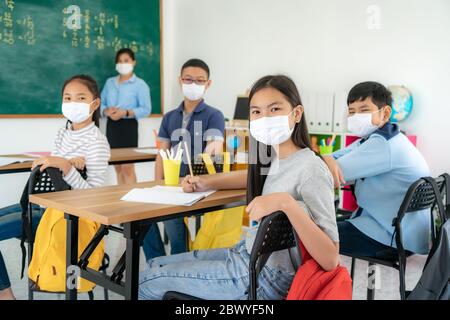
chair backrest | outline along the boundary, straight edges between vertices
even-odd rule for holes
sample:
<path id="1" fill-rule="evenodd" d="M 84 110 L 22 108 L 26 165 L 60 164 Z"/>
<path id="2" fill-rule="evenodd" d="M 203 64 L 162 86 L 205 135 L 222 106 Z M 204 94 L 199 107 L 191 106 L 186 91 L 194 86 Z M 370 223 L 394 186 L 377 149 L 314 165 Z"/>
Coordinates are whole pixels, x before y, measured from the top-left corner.
<path id="1" fill-rule="evenodd" d="M 414 182 L 409 188 L 399 209 L 397 217 L 393 221 L 393 226 L 395 226 L 396 244 L 401 255 L 405 254 L 402 241 L 401 224 L 403 218 L 406 214 L 428 209 L 430 210 L 431 232 L 433 243 L 436 238 L 436 232 L 433 213 L 433 209 L 437 204 L 440 218 L 443 214 L 443 206 L 441 194 L 444 186 L 444 180 L 441 176 L 435 179 L 431 177 L 423 177 Z"/>
<path id="2" fill-rule="evenodd" d="M 208 174 L 207 166 L 206 166 L 205 162 L 204 162 L 201 154 L 195 156 L 194 157 L 191 162 L 192 162 L 192 167 L 194 176 L 195 175 L 204 175 Z M 214 168 L 217 174 L 218 173 L 223 172 L 224 161 L 224 157 L 223 154 L 219 154 L 212 157 L 211 158 Z"/>
<path id="3" fill-rule="evenodd" d="M 30 194 L 37 194 L 51 192 L 70 190 L 72 188 L 65 181 L 60 170 L 55 168 L 47 168 L 41 172 L 40 167 L 36 167 L 30 174 L 28 192 Z M 79 171 L 82 177 L 86 180 L 87 176 L 86 169 Z"/>
<path id="4" fill-rule="evenodd" d="M 399 214 L 400 218 L 403 218 L 404 214 L 432 208 L 436 203 L 437 199 L 435 191 L 433 185 L 425 179 L 434 179 L 427 176 L 427 178 L 421 178 L 412 184 L 409 188 L 401 205 L 399 210 Z M 443 179 L 439 178 L 435 180 L 438 188 L 442 188 L 443 184 Z"/>
<path id="5" fill-rule="evenodd" d="M 281 211 L 278 211 L 268 216 L 264 217 L 260 223 L 255 239 L 250 257 L 250 266 L 256 265 L 256 270 L 260 271 L 272 252 L 293 248 L 298 249 L 296 236 L 291 224 L 285 213 Z M 293 261 L 294 265 L 299 265 L 300 261 Z"/>

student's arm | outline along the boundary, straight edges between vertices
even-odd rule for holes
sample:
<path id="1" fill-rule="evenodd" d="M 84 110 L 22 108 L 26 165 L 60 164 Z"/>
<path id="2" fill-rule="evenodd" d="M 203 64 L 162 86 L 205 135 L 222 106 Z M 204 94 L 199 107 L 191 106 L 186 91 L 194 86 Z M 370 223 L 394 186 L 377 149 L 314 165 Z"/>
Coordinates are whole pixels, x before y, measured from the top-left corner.
<path id="1" fill-rule="evenodd" d="M 284 211 L 287 215 L 290 221 L 306 249 L 318 264 L 326 271 L 330 271 L 336 268 L 339 263 L 339 241 L 334 241 L 317 225 L 302 206 L 291 197 L 294 202 L 291 202 L 291 206 L 287 201 Z"/>
<path id="2" fill-rule="evenodd" d="M 392 167 L 391 164 L 391 158 L 390 149 L 387 141 L 384 137 L 377 135 L 373 135 L 371 138 L 348 153 L 336 160 L 337 163 L 342 171 L 345 180 L 347 181 L 374 176 L 390 171 Z"/>
<path id="3" fill-rule="evenodd" d="M 348 146 L 339 150 L 336 151 L 332 153 L 332 157 L 335 159 L 337 159 L 350 152 L 359 145 L 360 141 L 360 139 L 359 139 Z"/>
<path id="4" fill-rule="evenodd" d="M 219 111 L 216 111 L 211 117 L 208 122 L 208 127 L 204 133 L 204 140 L 208 141 L 205 149 L 205 153 L 207 153 L 211 155 L 220 154 L 223 152 L 223 144 L 224 138 L 225 122 L 223 114 Z"/>
<path id="5" fill-rule="evenodd" d="M 141 83 L 141 85 L 138 91 L 138 107 L 135 108 L 131 110 L 129 110 L 129 116 L 134 117 L 137 119 L 139 119 L 147 116 L 150 115 L 152 107 L 151 104 L 150 90 L 149 86 L 145 83 Z"/>
<path id="6" fill-rule="evenodd" d="M 257 197 L 248 205 L 246 210 L 250 215 L 251 220 L 258 221 L 265 216 L 277 211 L 282 211 L 286 214 L 299 237 L 306 249 L 325 271 L 329 271 L 334 269 L 339 263 L 339 241 L 335 216 L 334 199 L 332 184 L 329 178 L 322 173 L 314 175 L 301 186 L 298 191 L 301 194 L 303 201 L 297 201 L 289 193 L 275 193 Z"/>
<path id="7" fill-rule="evenodd" d="M 245 189 L 247 186 L 247 170 L 240 170 L 231 172 L 220 173 L 209 175 L 204 175 L 192 177 L 187 175 L 182 182 L 183 192 L 188 192 L 214 190 Z"/>
<path id="8" fill-rule="evenodd" d="M 215 141 L 210 141 L 208 142 L 204 152 L 209 154 L 211 155 L 215 155 L 223 153 L 223 140 L 213 140 Z"/>
<path id="9" fill-rule="evenodd" d="M 110 158 L 110 148 L 106 140 L 93 144 L 89 146 L 87 154 L 85 156 L 86 161 L 87 179 L 85 180 L 73 165 L 69 172 L 64 176 L 64 180 L 74 189 L 88 189 L 102 186 L 106 177 L 108 162 Z"/>
<path id="10" fill-rule="evenodd" d="M 155 165 L 155 172 L 154 177 L 155 175 L 155 180 L 160 180 L 164 179 L 163 163 L 161 155 L 158 153 L 156 158 Z M 160 141 L 161 150 L 170 149 L 170 142 L 166 141 Z"/>

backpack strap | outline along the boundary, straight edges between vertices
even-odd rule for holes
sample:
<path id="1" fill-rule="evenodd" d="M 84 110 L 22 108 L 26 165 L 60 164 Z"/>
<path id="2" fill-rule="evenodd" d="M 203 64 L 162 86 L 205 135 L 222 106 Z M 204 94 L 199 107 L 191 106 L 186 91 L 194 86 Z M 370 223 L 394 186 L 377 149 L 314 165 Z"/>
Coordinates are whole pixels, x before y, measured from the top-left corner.
<path id="1" fill-rule="evenodd" d="M 438 209 L 439 214 L 441 219 L 443 219 L 442 223 L 444 223 L 446 219 L 446 213 L 444 207 L 442 196 L 435 179 L 431 177 L 424 177 L 423 179 L 427 182 L 431 184 L 434 193 L 436 198 L 436 202 Z"/>
<path id="2" fill-rule="evenodd" d="M 445 212 L 441 195 L 436 180 L 430 177 L 424 177 L 423 179 L 431 184 L 432 187 L 436 197 L 436 203 L 438 208 L 439 216 L 444 219 L 445 219 Z M 431 258 L 434 254 L 437 248 L 440 236 L 441 230 L 442 229 L 439 229 L 434 239 L 432 239 L 432 246 L 427 258 L 424 268 L 426 267 Z M 441 223 L 444 224 L 444 221 Z M 432 211 L 430 214 L 432 215 Z"/>
<path id="3" fill-rule="evenodd" d="M 445 215 L 443 218 L 446 220 L 442 222 L 445 223 L 449 218 L 450 220 L 450 175 L 447 173 L 445 173 L 440 176 L 443 177 L 445 182 L 445 188 L 446 192 L 445 201 L 444 207 L 445 205 Z"/>
<path id="4" fill-rule="evenodd" d="M 25 242 L 26 240 L 31 241 L 31 230 L 32 226 L 29 223 L 28 215 L 29 205 L 29 188 L 31 176 L 26 183 L 25 187 L 22 193 L 20 201 L 20 205 L 22 210 L 21 216 L 22 222 L 22 233 L 20 241 L 21 252 L 22 254 L 21 277 L 19 278 L 23 279 L 26 261 L 26 253 Z"/>

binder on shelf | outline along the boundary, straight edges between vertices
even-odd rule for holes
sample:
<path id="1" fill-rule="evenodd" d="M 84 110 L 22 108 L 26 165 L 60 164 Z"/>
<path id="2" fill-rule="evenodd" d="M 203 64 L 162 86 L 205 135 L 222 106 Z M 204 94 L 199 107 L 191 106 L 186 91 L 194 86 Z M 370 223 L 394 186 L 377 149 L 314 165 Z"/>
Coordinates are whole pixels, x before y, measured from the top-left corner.
<path id="1" fill-rule="evenodd" d="M 347 97 L 348 93 L 345 92 L 335 93 L 334 103 L 333 122 L 333 132 L 345 132 L 346 130 L 346 125 L 347 103 Z"/>
<path id="2" fill-rule="evenodd" d="M 317 94 L 316 107 L 316 125 L 317 131 L 322 132 L 332 132 L 333 126 L 333 111 L 334 97 L 333 93 L 321 92 Z"/>
<path id="3" fill-rule="evenodd" d="M 305 115 L 307 122 L 307 124 L 309 131 L 313 132 L 318 131 L 317 125 L 316 122 L 316 93 L 314 92 L 306 92 L 305 96 L 304 94 L 304 99 L 303 104 L 305 111 Z"/>

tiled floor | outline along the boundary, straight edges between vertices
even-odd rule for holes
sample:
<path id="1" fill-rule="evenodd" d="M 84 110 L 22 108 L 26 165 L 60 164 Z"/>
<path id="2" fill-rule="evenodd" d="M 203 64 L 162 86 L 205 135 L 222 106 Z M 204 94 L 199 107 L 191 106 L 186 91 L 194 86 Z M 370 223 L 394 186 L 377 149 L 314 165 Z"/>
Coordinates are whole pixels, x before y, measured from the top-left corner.
<path id="1" fill-rule="evenodd" d="M 15 239 L 0 242 L 0 249 L 5 260 L 12 284 L 13 289 L 17 299 L 27 299 L 27 282 L 26 278 L 20 279 L 21 254 L 20 253 L 19 240 Z M 398 272 L 387 267 L 379 266 L 377 271 L 378 279 L 376 283 L 376 289 L 375 298 L 382 300 L 395 300 L 399 299 L 398 286 L 399 288 Z M 367 289 L 367 263 L 361 261 L 357 261 L 356 265 L 354 289 L 353 293 L 356 300 L 362 300 L 366 299 Z M 417 282 L 420 276 L 426 257 L 417 255 L 409 258 L 406 273 L 407 289 L 411 290 Z M 112 266 L 117 260 L 124 249 L 124 242 L 120 235 L 111 232 L 106 241 L 106 252 L 110 255 L 112 262 Z M 35 299 L 64 299 L 64 296 L 60 294 L 51 294 L 35 293 Z M 95 299 L 103 299 L 103 292 L 102 288 L 98 287 L 94 291 Z M 343 256 L 342 261 L 347 268 L 350 268 L 350 259 Z M 110 292 L 110 299 L 124 299 L 120 296 Z M 145 265 L 144 256 L 141 251 L 141 270 Z M 87 294 L 81 294 L 78 299 L 88 299 Z"/>

